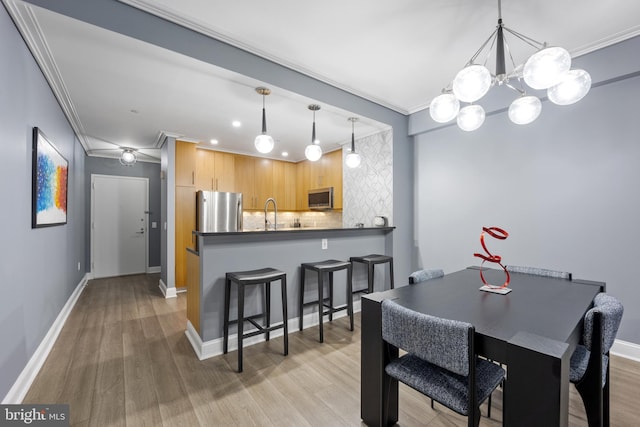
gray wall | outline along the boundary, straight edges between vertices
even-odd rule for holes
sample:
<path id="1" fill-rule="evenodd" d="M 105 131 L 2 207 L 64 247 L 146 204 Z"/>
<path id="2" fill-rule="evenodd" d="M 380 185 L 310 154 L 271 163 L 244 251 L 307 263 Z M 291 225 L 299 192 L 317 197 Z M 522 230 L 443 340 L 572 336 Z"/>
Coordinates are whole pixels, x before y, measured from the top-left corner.
<path id="1" fill-rule="evenodd" d="M 478 131 L 466 134 L 454 125 L 418 135 L 415 142 L 415 162 L 416 230 L 421 262 L 424 266 L 441 267 L 448 273 L 480 262 L 472 253 L 481 251 L 479 236 L 482 226 L 499 226 L 511 233 L 506 241 L 490 239 L 487 245 L 508 264 L 536 266 L 573 272 L 574 277 L 605 281 L 609 292 L 622 300 L 625 311 L 618 339 L 640 344 L 640 295 L 636 262 L 640 259 L 640 190 L 640 145 L 638 135 L 638 110 L 636 100 L 640 98 L 640 76 L 628 74 L 602 81 L 577 105 L 561 107 L 544 101 L 542 116 L 533 124 L 522 127 L 512 124 L 504 112 L 490 116 Z M 600 75 L 603 64 L 619 65 L 631 56 L 637 58 L 640 44 L 640 38 L 626 42 L 627 54 L 620 44 L 607 52 L 581 58 L 585 68 Z M 599 63 L 590 63 L 596 56 Z"/>
<path id="2" fill-rule="evenodd" d="M 0 301 L 0 396 L 4 398 L 44 337 L 73 291 L 82 280 L 85 270 L 85 154 L 39 69 L 4 7 L 0 7 L 0 112 L 0 197 L 1 201 L 0 218 L 0 286 L 2 290 Z M 69 162 L 67 225 L 35 229 L 31 229 L 31 189 L 32 129 L 39 126 Z"/>
<path id="3" fill-rule="evenodd" d="M 87 183 L 85 197 L 86 204 L 85 207 L 87 213 L 86 244 L 87 249 L 85 263 L 89 265 L 91 258 L 90 232 L 91 204 L 91 191 L 89 183 L 91 182 L 91 175 L 96 174 L 148 178 L 149 182 L 149 197 L 148 236 L 149 242 L 148 267 L 159 267 L 161 264 L 160 247 L 161 241 L 161 186 L 160 163 L 138 162 L 131 167 L 127 167 L 120 164 L 119 160 L 106 158 L 92 157 L 87 157 L 85 164 L 85 168 L 86 174 L 85 178 Z M 151 222 L 157 222 L 157 228 L 151 228 Z"/>
<path id="4" fill-rule="evenodd" d="M 413 161 L 412 139 L 408 136 L 408 122 L 406 116 L 366 100 L 277 64 L 151 15 L 114 0 L 96 0 L 89 2 L 81 0 L 61 0 L 54 2 L 46 0 L 27 0 L 30 3 L 115 31 L 248 76 L 264 82 L 317 100 L 390 125 L 393 129 L 393 151 L 394 173 L 393 180 L 394 208 L 393 217 L 396 228 L 393 239 L 395 263 L 393 268 L 399 283 L 405 279 L 414 267 L 413 238 Z"/>

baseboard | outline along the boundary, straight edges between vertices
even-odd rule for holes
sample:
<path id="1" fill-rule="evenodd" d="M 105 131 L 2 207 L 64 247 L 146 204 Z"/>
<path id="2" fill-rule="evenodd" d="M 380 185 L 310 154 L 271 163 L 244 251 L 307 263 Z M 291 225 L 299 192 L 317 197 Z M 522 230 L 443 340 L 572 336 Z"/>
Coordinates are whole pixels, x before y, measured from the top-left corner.
<path id="1" fill-rule="evenodd" d="M 187 291 L 187 287 L 176 287 L 178 288 L 174 288 L 176 289 L 176 293 L 186 293 Z"/>
<path id="2" fill-rule="evenodd" d="M 611 349 L 610 348 L 610 353 L 615 355 L 639 362 L 640 362 L 640 345 L 620 340 L 615 340 L 613 345 Z"/>
<path id="3" fill-rule="evenodd" d="M 45 336 L 12 387 L 3 400 L 1 404 L 20 404 L 26 395 L 34 380 L 46 360 L 62 329 L 68 317 L 85 287 L 91 275 L 87 272 L 70 296 Z"/>
<path id="4" fill-rule="evenodd" d="M 185 333 L 195 352 L 199 360 L 203 360 L 223 354 L 223 338 L 221 337 L 213 340 L 203 341 L 198 333 L 193 326 L 190 321 L 187 321 L 187 328 Z M 319 322 L 319 317 L 318 313 L 312 313 L 304 316 L 304 322 L 305 328 L 316 326 Z M 259 335 L 247 338 L 243 340 L 243 348 L 265 341 L 264 335 Z M 299 325 L 299 316 L 288 320 L 288 327 L 289 333 L 298 331 Z M 228 351 L 233 351 L 237 350 L 237 334 L 233 334 L 229 336 Z M 284 329 L 279 329 L 270 333 L 270 338 L 276 338 L 284 334 Z M 354 302 L 354 312 L 361 312 L 361 304 L 359 300 Z M 341 312 L 334 314 L 334 319 L 336 319 L 347 316 L 346 310 Z M 252 330 L 248 330 L 244 332 L 249 332 Z"/>
<path id="5" fill-rule="evenodd" d="M 173 298 L 177 297 L 176 288 L 174 287 L 168 288 L 161 278 L 160 280 L 159 278 L 159 287 L 162 293 L 165 298 Z"/>
<path id="6" fill-rule="evenodd" d="M 146 269 L 147 274 L 151 274 L 160 273 L 161 271 L 161 266 L 153 266 L 151 267 L 147 267 L 147 271 Z"/>

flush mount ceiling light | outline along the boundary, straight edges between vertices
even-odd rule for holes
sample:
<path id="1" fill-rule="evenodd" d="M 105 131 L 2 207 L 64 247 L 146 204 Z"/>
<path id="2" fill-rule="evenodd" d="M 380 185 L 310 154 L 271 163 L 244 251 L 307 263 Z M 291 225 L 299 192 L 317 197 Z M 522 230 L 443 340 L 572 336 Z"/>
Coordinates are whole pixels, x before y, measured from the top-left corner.
<path id="1" fill-rule="evenodd" d="M 124 148 L 119 160 L 122 165 L 127 166 L 132 166 L 136 163 L 137 159 L 134 150 L 128 148 Z"/>
<path id="2" fill-rule="evenodd" d="M 270 89 L 262 87 L 259 87 L 255 89 L 258 94 L 262 95 L 263 99 L 262 118 L 262 133 L 255 138 L 254 145 L 258 152 L 265 154 L 271 152 L 274 146 L 274 141 L 272 137 L 267 134 L 266 118 L 265 103 L 265 97 L 271 93 Z"/>
<path id="3" fill-rule="evenodd" d="M 351 117 L 347 119 L 352 123 L 351 147 L 351 151 L 346 155 L 345 161 L 346 165 L 350 168 L 356 168 L 360 165 L 361 161 L 361 157 L 355 150 L 354 124 L 359 119 L 356 117 Z"/>
<path id="4" fill-rule="evenodd" d="M 519 93 L 519 97 L 515 99 L 509 108 L 509 117 L 515 124 L 527 124 L 533 122 L 540 115 L 542 106 L 539 97 L 527 94 L 523 80 L 529 88 L 536 90 L 547 90 L 548 99 L 559 105 L 568 105 L 577 102 L 587 94 L 591 86 L 591 76 L 584 70 L 570 70 L 571 58 L 567 50 L 560 47 L 548 47 L 546 43 L 541 43 L 505 26 L 502 21 L 501 0 L 498 0 L 498 23 L 496 29 L 471 58 L 463 69 L 459 71 L 450 85 L 442 90 L 442 94 L 433 99 L 429 108 L 432 119 L 440 123 L 446 123 L 456 118 L 459 127 L 466 131 L 472 131 L 480 127 L 484 121 L 485 115 L 484 109 L 480 105 L 472 104 L 482 98 L 494 86 L 505 86 Z M 505 37 L 505 32 L 538 50 L 523 63 L 517 66 Z M 496 49 L 496 60 L 495 75 L 491 73 L 485 65 L 490 56 L 494 45 Z M 505 52 L 508 53 L 513 69 L 507 74 Z M 486 57 L 483 64 L 478 64 L 477 59 L 486 47 Z M 460 102 L 471 103 L 468 107 L 460 108 Z"/>
<path id="5" fill-rule="evenodd" d="M 316 161 L 320 159 L 322 155 L 322 150 L 316 137 L 315 114 L 316 111 L 320 110 L 321 106 L 314 104 L 308 106 L 309 110 L 313 111 L 313 118 L 312 133 L 311 142 L 305 149 L 305 157 L 310 161 Z"/>

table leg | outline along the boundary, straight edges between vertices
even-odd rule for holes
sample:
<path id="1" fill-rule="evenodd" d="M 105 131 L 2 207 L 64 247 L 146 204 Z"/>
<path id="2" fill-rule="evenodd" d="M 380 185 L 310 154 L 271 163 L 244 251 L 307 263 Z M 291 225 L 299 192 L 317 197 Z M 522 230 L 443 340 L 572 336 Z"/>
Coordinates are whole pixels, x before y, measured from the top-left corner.
<path id="1" fill-rule="evenodd" d="M 525 332 L 518 332 L 507 344 L 507 379 L 504 390 L 504 425 L 521 427 L 534 426 L 557 426 L 564 427 L 568 426 L 569 386 L 569 369 L 570 353 L 568 344 Z"/>
<path id="2" fill-rule="evenodd" d="M 398 357 L 398 349 L 383 342 L 382 335 L 381 302 L 372 300 L 363 295 L 361 300 L 362 306 L 361 365 L 361 418 L 367 426 L 392 426 L 398 421 L 398 386 L 397 381 L 391 381 L 383 369 L 389 360 Z"/>

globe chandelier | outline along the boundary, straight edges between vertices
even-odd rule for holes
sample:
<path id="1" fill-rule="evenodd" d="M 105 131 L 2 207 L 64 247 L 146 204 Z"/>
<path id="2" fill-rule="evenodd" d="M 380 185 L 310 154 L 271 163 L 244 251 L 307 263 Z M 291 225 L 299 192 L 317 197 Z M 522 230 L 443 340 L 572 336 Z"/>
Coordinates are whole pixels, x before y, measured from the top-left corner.
<path id="1" fill-rule="evenodd" d="M 591 78 L 588 72 L 580 69 L 571 69 L 571 56 L 565 48 L 553 46 L 549 47 L 546 42 L 542 43 L 506 27 L 503 23 L 501 9 L 501 0 L 498 0 L 498 24 L 494 31 L 440 95 L 433 99 L 429 108 L 432 119 L 440 123 L 447 123 L 455 118 L 461 130 L 470 131 L 478 129 L 484 123 L 485 113 L 483 106 L 474 103 L 480 99 L 494 86 L 505 86 L 520 94 L 509 106 L 508 115 L 513 123 L 523 125 L 535 121 L 541 113 L 542 105 L 539 98 L 527 92 L 527 87 L 534 90 L 546 90 L 548 99 L 557 105 L 570 105 L 582 99 L 591 88 Z M 522 64 L 516 65 L 505 37 L 506 32 L 538 50 Z M 491 74 L 486 65 L 494 45 L 496 58 L 495 74 Z M 507 74 L 506 61 L 507 54 L 511 62 L 512 70 Z M 480 54 L 486 51 L 486 57 L 481 65 L 478 60 Z M 461 102 L 470 104 L 461 108 Z"/>
<path id="2" fill-rule="evenodd" d="M 320 110 L 320 106 L 316 104 L 312 104 L 308 106 L 309 110 L 313 111 L 313 120 L 311 141 L 309 145 L 306 146 L 305 151 L 305 157 L 310 161 L 314 162 L 320 159 L 322 155 L 322 150 L 316 137 L 316 133 L 315 112 Z"/>

